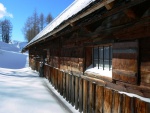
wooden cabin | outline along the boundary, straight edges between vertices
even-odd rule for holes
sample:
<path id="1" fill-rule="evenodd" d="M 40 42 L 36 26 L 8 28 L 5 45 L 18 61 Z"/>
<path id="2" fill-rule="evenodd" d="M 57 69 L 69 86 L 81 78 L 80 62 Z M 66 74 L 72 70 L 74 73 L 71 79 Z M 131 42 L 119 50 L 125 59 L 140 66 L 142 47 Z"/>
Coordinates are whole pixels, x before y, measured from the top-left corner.
<path id="1" fill-rule="evenodd" d="M 41 60 L 45 60 L 44 71 L 44 75 L 62 96 L 73 106 L 81 112 L 86 113 L 150 113 L 150 0 L 76 0 L 64 11 L 55 19 L 42 31 L 35 37 L 28 44 L 22 51 L 29 51 L 30 66 L 39 72 L 39 63 Z"/>

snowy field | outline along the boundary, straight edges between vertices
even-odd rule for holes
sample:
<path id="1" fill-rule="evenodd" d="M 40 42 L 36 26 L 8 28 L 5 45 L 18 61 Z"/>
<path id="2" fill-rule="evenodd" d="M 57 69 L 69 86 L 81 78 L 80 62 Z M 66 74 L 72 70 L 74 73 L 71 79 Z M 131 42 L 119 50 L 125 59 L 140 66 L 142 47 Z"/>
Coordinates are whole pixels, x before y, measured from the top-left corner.
<path id="1" fill-rule="evenodd" d="M 47 79 L 39 77 L 37 72 L 36 72 L 32 70 L 28 67 L 28 54 L 26 53 L 24 54 L 20 53 L 20 50 L 19 43 L 11 44 L 6 44 L 2 42 L 0 42 L 0 113 L 72 113 L 79 113 L 72 106 L 65 101 L 50 84 Z"/>

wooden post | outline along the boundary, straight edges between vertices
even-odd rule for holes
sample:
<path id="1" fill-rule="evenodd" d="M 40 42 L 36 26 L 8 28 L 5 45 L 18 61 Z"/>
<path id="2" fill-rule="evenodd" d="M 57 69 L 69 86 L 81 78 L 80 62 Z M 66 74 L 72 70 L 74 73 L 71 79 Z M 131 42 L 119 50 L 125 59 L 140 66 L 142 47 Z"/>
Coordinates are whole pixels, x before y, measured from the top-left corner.
<path id="1" fill-rule="evenodd" d="M 55 74 L 56 78 L 56 87 L 59 92 L 58 80 L 58 75 L 59 77 L 58 73 L 58 69 L 56 69 L 56 76 Z"/>
<path id="2" fill-rule="evenodd" d="M 104 88 L 105 87 L 101 86 L 96 85 L 96 101 L 95 110 L 96 108 L 95 113 L 103 113 L 103 108 L 104 110 L 103 106 L 104 108 Z"/>
<path id="3" fill-rule="evenodd" d="M 60 72 L 61 71 L 57 70 L 57 89 L 60 94 L 60 86 L 61 82 L 60 84 L 61 80 Z"/>
<path id="4" fill-rule="evenodd" d="M 54 68 L 52 68 L 52 84 L 54 87 Z"/>
<path id="5" fill-rule="evenodd" d="M 122 104 L 123 100 L 121 93 L 120 95 L 117 91 L 114 91 L 113 98 L 113 104 L 112 113 L 123 113 L 121 112 L 122 108 Z"/>
<path id="6" fill-rule="evenodd" d="M 83 113 L 87 113 L 88 109 L 87 110 L 88 103 L 88 99 L 87 101 L 88 97 L 88 81 L 87 80 L 83 80 Z"/>
<path id="7" fill-rule="evenodd" d="M 113 95 L 113 91 L 110 89 L 104 88 L 104 109 L 103 113 L 111 113 L 112 111 L 112 105 Z"/>
<path id="8" fill-rule="evenodd" d="M 83 110 L 83 79 L 81 78 L 79 78 L 79 112 L 82 112 Z"/>
<path id="9" fill-rule="evenodd" d="M 135 113 L 149 113 L 150 111 L 150 103 L 145 102 L 140 100 L 140 99 L 135 98 L 134 100 L 136 101 L 134 101 L 135 105 Z"/>
<path id="10" fill-rule="evenodd" d="M 77 77 L 75 77 L 75 109 L 78 109 L 79 107 L 79 100 L 78 102 L 79 98 L 79 78 Z"/>
<path id="11" fill-rule="evenodd" d="M 50 72 L 49 75 L 49 81 L 52 82 L 51 79 L 52 81 L 52 75 L 51 77 L 52 71 L 52 67 L 49 67 Z"/>
<path id="12" fill-rule="evenodd" d="M 73 74 L 72 77 L 72 83 L 71 94 L 71 98 L 72 106 L 74 106 L 75 102 L 75 78 Z"/>
<path id="13" fill-rule="evenodd" d="M 95 93 L 95 89 L 96 85 L 91 82 L 89 82 L 89 102 L 88 109 L 88 113 L 94 113 L 95 111 L 95 95 L 96 97 Z"/>
<path id="14" fill-rule="evenodd" d="M 123 102 L 122 113 L 132 113 L 131 102 L 131 98 L 125 95 L 123 95 Z"/>
<path id="15" fill-rule="evenodd" d="M 68 86 L 69 94 L 69 103 L 71 103 L 71 89 L 72 79 L 72 75 L 68 74 L 69 79 L 68 77 L 69 82 L 68 80 L 69 84 Z"/>
<path id="16" fill-rule="evenodd" d="M 66 75 L 63 71 L 63 96 L 65 99 L 66 95 Z"/>
<path id="17" fill-rule="evenodd" d="M 60 84 L 60 93 L 63 97 L 63 72 L 60 71 L 60 82 L 59 80 Z"/>
<path id="18" fill-rule="evenodd" d="M 66 72 L 66 100 L 69 101 L 69 87 L 68 89 L 69 85 L 68 83 L 69 79 L 68 81 L 69 76 Z"/>

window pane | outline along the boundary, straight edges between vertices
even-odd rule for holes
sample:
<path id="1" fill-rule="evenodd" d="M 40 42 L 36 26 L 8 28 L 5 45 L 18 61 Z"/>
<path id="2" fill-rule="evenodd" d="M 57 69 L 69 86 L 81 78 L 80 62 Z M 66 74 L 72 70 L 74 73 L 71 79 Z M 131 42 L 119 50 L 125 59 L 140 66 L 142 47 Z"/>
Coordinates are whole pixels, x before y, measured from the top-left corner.
<path id="1" fill-rule="evenodd" d="M 96 48 L 94 48 L 94 67 L 98 67 L 98 47 Z"/>
<path id="2" fill-rule="evenodd" d="M 103 69 L 101 68 L 105 69 L 109 69 L 109 71 L 112 67 L 112 47 L 110 46 L 107 46 L 103 47 L 95 47 L 93 50 L 93 65 L 94 67 L 98 67 L 98 62 L 99 64 L 99 70 L 100 68 Z"/>
<path id="3" fill-rule="evenodd" d="M 105 67 L 109 68 L 109 47 L 104 47 L 104 67 L 107 68 Z"/>
<path id="4" fill-rule="evenodd" d="M 110 69 L 112 69 L 112 47 L 111 45 L 109 51 L 110 49 Z"/>
<path id="5" fill-rule="evenodd" d="M 100 47 L 99 50 L 99 67 L 103 67 L 103 47 Z"/>

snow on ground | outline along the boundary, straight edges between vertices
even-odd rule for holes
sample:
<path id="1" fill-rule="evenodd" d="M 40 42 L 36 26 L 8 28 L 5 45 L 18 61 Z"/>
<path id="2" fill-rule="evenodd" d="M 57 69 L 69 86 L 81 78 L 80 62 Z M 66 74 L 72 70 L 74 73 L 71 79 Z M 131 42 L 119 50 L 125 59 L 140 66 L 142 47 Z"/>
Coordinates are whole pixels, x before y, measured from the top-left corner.
<path id="1" fill-rule="evenodd" d="M 24 54 L 16 52 L 3 50 L 0 50 L 0 67 L 12 69 L 17 69 L 25 67 L 26 62 L 27 54 Z"/>
<path id="2" fill-rule="evenodd" d="M 15 47 L 11 44 L 5 44 L 1 42 L 0 43 L 1 48 L 0 51 L 0 113 L 72 113 L 80 113 L 74 109 L 71 105 L 62 98 L 59 94 L 50 84 L 47 79 L 39 77 L 38 72 L 31 70 L 28 66 L 28 59 L 27 54 L 22 54 L 18 52 L 14 49 L 16 46 Z"/>
<path id="3" fill-rule="evenodd" d="M 0 49 L 3 50 L 11 51 L 18 52 L 21 50 L 13 44 L 3 43 L 5 42 L 0 41 Z"/>

